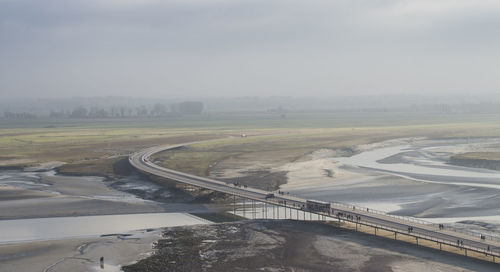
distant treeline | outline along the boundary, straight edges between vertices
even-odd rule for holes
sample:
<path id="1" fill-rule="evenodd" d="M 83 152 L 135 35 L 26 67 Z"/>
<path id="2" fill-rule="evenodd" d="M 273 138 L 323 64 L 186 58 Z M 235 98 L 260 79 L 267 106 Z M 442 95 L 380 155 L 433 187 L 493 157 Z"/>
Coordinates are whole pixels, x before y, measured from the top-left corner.
<path id="1" fill-rule="evenodd" d="M 49 116 L 51 118 L 118 118 L 141 117 L 157 117 L 176 116 L 192 114 L 201 114 L 204 108 L 203 102 L 191 101 L 185 101 L 187 102 L 176 103 L 169 106 L 159 103 L 157 103 L 150 107 L 144 106 L 135 107 L 119 106 L 113 106 L 109 108 L 103 108 L 95 106 L 89 107 L 79 106 L 71 110 L 63 110 L 59 111 L 55 110 L 51 110 Z"/>
<path id="2" fill-rule="evenodd" d="M 29 113 L 25 112 L 4 112 L 4 118 L 11 119 L 32 119 L 36 118 L 36 115 L 34 114 Z"/>

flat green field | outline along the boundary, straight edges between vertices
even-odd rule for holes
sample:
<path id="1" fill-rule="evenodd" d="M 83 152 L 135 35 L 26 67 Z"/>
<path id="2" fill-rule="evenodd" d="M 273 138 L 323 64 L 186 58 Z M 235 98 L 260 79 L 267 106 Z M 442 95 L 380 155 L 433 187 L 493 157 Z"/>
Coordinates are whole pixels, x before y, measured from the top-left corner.
<path id="1" fill-rule="evenodd" d="M 495 124 L 459 123 L 455 124 L 390 126 L 380 127 L 332 128 L 298 128 L 293 130 L 285 129 L 272 130 L 274 134 L 250 136 L 246 138 L 232 138 L 191 145 L 184 148 L 160 153 L 152 158 L 164 166 L 197 175 L 206 176 L 222 162 L 232 165 L 245 165 L 251 169 L 251 164 L 271 165 L 275 163 L 284 164 L 298 160 L 318 149 L 328 149 L 335 150 L 346 157 L 355 153 L 357 146 L 396 138 L 417 137 L 426 137 L 435 139 L 446 138 L 491 137 L 500 136 L 500 127 Z"/>
<path id="2" fill-rule="evenodd" d="M 58 119 L 14 120 L 0 119 L 0 166 L 19 166 L 36 165 L 43 162 L 60 161 L 68 164 L 60 168 L 76 174 L 81 169 L 81 174 L 111 171 L 109 165 L 139 149 L 160 144 L 172 144 L 211 139 L 221 139 L 214 142 L 194 145 L 182 150 L 165 152 L 157 158 L 170 167 L 201 175 L 207 175 L 210 168 L 220 161 L 235 158 L 253 159 L 262 158 L 292 161 L 318 148 L 349 149 L 356 145 L 375 142 L 398 137 L 424 137 L 439 138 L 500 136 L 500 117 L 491 115 L 474 115 L 470 116 L 452 115 L 433 116 L 426 114 L 398 113 L 287 113 L 285 118 L 276 115 L 264 113 L 207 113 L 203 115 L 177 118 L 125 119 L 107 119 L 103 120 L 83 119 Z M 246 139 L 239 136 L 246 133 Z"/>

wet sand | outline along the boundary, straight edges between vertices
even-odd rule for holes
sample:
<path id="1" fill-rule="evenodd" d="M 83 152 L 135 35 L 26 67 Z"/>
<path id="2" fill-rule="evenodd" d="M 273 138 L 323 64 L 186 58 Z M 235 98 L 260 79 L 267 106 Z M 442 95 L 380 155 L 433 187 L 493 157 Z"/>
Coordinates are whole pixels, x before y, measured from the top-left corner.
<path id="1" fill-rule="evenodd" d="M 132 225 L 138 228 L 200 223 L 206 222 L 186 214 L 187 212 L 201 213 L 218 209 L 200 204 L 168 203 L 142 199 L 124 191 L 141 189 L 144 195 L 160 189 L 134 176 L 129 177 L 117 186 L 125 190 L 121 191 L 110 186 L 116 181 L 107 181 L 99 177 L 77 177 L 56 175 L 53 171 L 38 172 L 28 171 L 8 170 L 0 172 L 0 222 L 4 231 L 0 245 L 0 272 L 20 271 L 119 271 L 119 266 L 131 263 L 151 252 L 152 243 L 159 238 L 160 231 L 130 231 Z M 163 221 L 158 221 L 162 214 L 152 215 L 155 222 L 151 222 L 136 214 L 154 213 L 177 212 Z M 105 269 L 98 269 L 100 256 L 105 256 Z M 97 235 L 113 233 L 123 233 L 124 229 L 126 234 L 101 237 Z M 168 198 L 173 196 L 161 188 L 161 196 Z M 104 218 L 109 218 L 105 226 L 100 226 Z M 109 220 L 117 223 L 116 228 L 110 226 Z M 78 227 L 85 227 L 84 231 L 78 233 Z M 98 219 L 97 223 L 89 219 Z M 50 228 L 45 232 L 43 227 Z M 79 225 L 71 228 L 71 224 Z"/>
<path id="2" fill-rule="evenodd" d="M 455 224 L 462 227 L 466 225 L 457 222 L 471 221 L 466 226 L 488 231 L 500 231 L 500 223 L 500 171 L 472 168 L 450 165 L 446 162 L 454 154 L 472 150 L 489 151 L 500 149 L 500 141 L 497 137 L 490 139 L 448 139 L 444 140 L 402 139 L 379 143 L 359 148 L 364 151 L 351 157 L 330 157 L 326 151 L 320 151 L 309 156 L 309 160 L 304 160 L 283 166 L 289 169 L 287 184 L 283 186 L 283 190 L 308 198 L 334 202 L 345 202 L 397 214 L 429 219 L 436 223 Z"/>
<path id="3" fill-rule="evenodd" d="M 259 220 L 211 225 L 168 228 L 159 244 L 162 249 L 157 255 L 126 268 L 125 272 L 148 271 L 152 272 L 169 271 L 341 271 L 350 272 L 389 271 L 406 272 L 437 271 L 449 272 L 456 271 L 498 271 L 499 265 L 401 242 L 325 225 L 320 223 L 283 220 L 278 222 L 274 221 Z"/>
<path id="4" fill-rule="evenodd" d="M 9 220 L 0 220 L 0 244 L 40 240 L 49 240 L 69 238 L 95 236 L 113 233 L 126 233 L 134 230 L 175 226 L 180 226 L 198 224 L 205 224 L 209 222 L 203 219 L 184 213 L 150 213 L 146 214 L 107 215 L 91 216 L 65 217 L 40 218 Z"/>
<path id="5" fill-rule="evenodd" d="M 147 257 L 152 250 L 152 244 L 160 237 L 161 231 L 157 230 L 153 231 L 134 231 L 132 236 L 117 236 L 86 238 L 81 238 L 28 242 L 5 245 L 0 245 L 0 272 L 25 271 L 77 272 L 96 271 L 120 271 L 118 266 L 133 263 L 139 258 Z M 99 259 L 102 255 L 105 259 L 104 270 L 100 269 L 99 264 Z"/>
<path id="6" fill-rule="evenodd" d="M 99 177 L 76 177 L 55 175 L 52 171 L 40 172 L 1 171 L 0 176 L 0 219 L 18 219 L 50 217 L 123 214 L 169 212 L 205 212 L 214 209 L 205 205 L 176 203 L 164 203 L 143 199 L 129 193 L 117 190 L 111 187 L 112 183 Z"/>

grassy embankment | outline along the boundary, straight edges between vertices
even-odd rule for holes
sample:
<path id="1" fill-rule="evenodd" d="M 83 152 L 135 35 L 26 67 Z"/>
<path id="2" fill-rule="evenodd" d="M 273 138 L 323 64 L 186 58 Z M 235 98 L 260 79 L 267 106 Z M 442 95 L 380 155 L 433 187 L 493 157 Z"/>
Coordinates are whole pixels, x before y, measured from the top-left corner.
<path id="1" fill-rule="evenodd" d="M 43 126 L 46 124 L 41 122 L 38 126 L 34 123 L 22 128 L 0 128 L 0 167 L 16 167 L 35 166 L 45 162 L 58 161 L 67 163 L 59 168 L 59 172 L 64 174 L 109 176 L 122 173 L 127 170 L 122 160 L 131 153 L 145 147 L 168 143 L 175 144 L 190 141 L 210 139 L 224 137 L 225 131 L 212 131 L 189 128 L 183 128 L 174 129 L 162 126 L 160 122 L 153 122 L 148 125 L 132 119 L 129 123 L 123 124 L 110 121 L 106 124 L 92 123 L 69 122 L 58 126 Z"/>
<path id="2" fill-rule="evenodd" d="M 268 135 L 264 135 L 244 138 L 232 138 L 191 145 L 181 149 L 162 152 L 152 158 L 163 166 L 201 176 L 207 176 L 221 168 L 229 168 L 233 167 L 239 172 L 236 180 L 241 183 L 264 189 L 276 189 L 286 181 L 286 173 L 272 173 L 268 171 L 270 166 L 281 165 L 298 160 L 318 149 L 330 149 L 338 151 L 343 155 L 349 155 L 357 152 L 357 146 L 397 138 L 412 137 L 446 138 L 469 137 L 484 137 L 500 135 L 500 126 L 492 124 L 460 124 L 419 125 L 343 128 L 298 128 L 292 131 L 285 129 L 278 129 L 270 130 Z"/>

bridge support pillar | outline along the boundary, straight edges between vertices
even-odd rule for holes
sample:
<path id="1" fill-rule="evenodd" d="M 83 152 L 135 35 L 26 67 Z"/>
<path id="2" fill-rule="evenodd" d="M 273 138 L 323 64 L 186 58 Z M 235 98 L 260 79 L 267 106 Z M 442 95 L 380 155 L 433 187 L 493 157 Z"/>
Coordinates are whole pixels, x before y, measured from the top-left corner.
<path id="1" fill-rule="evenodd" d="M 394 239 L 397 240 L 397 232 L 395 232 L 394 235 Z"/>
<path id="2" fill-rule="evenodd" d="M 247 199 L 243 198 L 243 217 L 246 218 L 246 200 Z"/>
<path id="3" fill-rule="evenodd" d="M 465 256 L 469 256 L 467 254 L 467 249 L 465 249 Z"/>
<path id="4" fill-rule="evenodd" d="M 256 217 L 256 211 L 255 200 L 252 199 L 252 212 L 251 210 L 252 214 L 252 218 L 255 219 Z"/>
<path id="5" fill-rule="evenodd" d="M 265 211 L 265 219 L 269 218 L 267 216 L 267 202 L 265 202 L 264 205 L 265 209 L 264 207 Z"/>
<path id="6" fill-rule="evenodd" d="M 356 229 L 357 232 L 358 230 L 358 223 L 355 223 Z"/>
<path id="7" fill-rule="evenodd" d="M 377 234 L 377 227 L 375 227 L 374 232 L 375 237 Z"/>
<path id="8" fill-rule="evenodd" d="M 442 249 L 442 243 L 439 243 L 440 249 L 441 251 Z"/>
<path id="9" fill-rule="evenodd" d="M 236 215 L 236 199 L 235 201 L 236 197 L 235 194 L 234 196 L 233 194 L 233 214 Z"/>
<path id="10" fill-rule="evenodd" d="M 419 245 L 418 237 L 414 237 L 416 238 L 416 244 Z"/>

